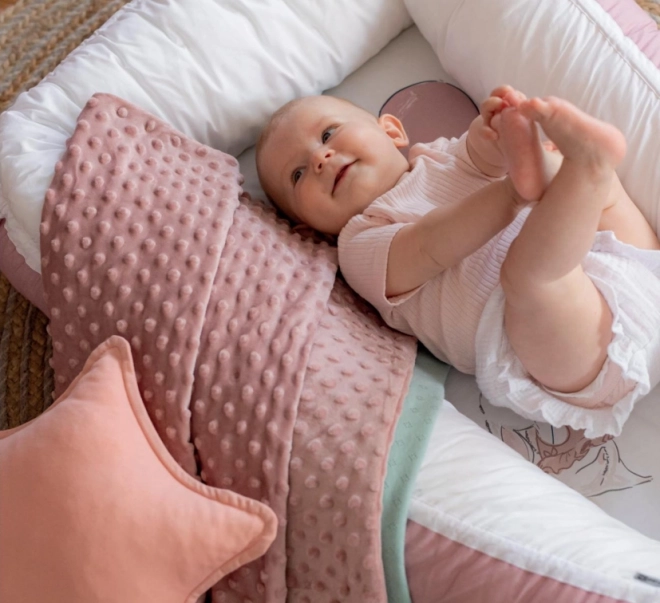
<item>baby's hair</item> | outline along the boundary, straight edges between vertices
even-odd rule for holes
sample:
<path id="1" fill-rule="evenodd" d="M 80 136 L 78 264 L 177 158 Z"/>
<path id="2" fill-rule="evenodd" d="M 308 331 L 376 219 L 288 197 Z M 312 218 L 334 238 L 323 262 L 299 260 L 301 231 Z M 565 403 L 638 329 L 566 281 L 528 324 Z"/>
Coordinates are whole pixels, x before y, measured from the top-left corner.
<path id="1" fill-rule="evenodd" d="M 256 151 L 257 165 L 259 165 L 258 159 L 265 144 L 272 133 L 285 116 L 291 112 L 295 107 L 304 101 L 307 97 L 302 97 L 288 102 L 273 113 L 268 122 L 261 132 L 256 145 Z"/>

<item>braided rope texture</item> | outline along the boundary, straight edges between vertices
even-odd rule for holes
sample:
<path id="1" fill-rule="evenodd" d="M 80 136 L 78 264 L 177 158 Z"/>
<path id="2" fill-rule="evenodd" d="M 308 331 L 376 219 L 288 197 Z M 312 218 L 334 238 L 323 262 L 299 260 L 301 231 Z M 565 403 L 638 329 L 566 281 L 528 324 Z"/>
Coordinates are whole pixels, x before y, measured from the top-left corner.
<path id="1" fill-rule="evenodd" d="M 636 0 L 640 7 L 644 9 L 656 22 L 660 29 L 660 0 Z"/>
<path id="2" fill-rule="evenodd" d="M 21 92 L 35 85 L 50 72 L 75 48 L 129 0 L 18 0 L 7 8 L 0 11 L 0 111 L 7 109 Z M 9 283 L 5 276 L 0 273 L 0 430 L 15 427 L 28 421 L 40 414 L 52 402 L 53 372 L 49 364 L 52 352 L 46 316 L 19 294 Z"/>
<path id="3" fill-rule="evenodd" d="M 129 0 L 18 0 L 7 8 L 0 10 L 0 112 L 8 108 L 19 93 L 32 87 L 51 71 L 75 48 Z M 12 287 L 4 275 L 0 274 L 0 430 L 17 426 L 37 416 L 50 404 L 53 387 L 53 373 L 49 363 L 52 352 L 50 338 L 47 332 L 47 318 Z M 660 28 L 660 0 L 636 0 L 656 21 Z"/>
<path id="4" fill-rule="evenodd" d="M 97 29 L 128 0 L 50 0 L 46 2 L 35 0 L 19 0 L 14 4 L 0 13 L 0 74 L 3 74 L 0 83 L 0 111 L 7 109 L 19 93 L 35 85 L 49 73 L 74 49 Z"/>

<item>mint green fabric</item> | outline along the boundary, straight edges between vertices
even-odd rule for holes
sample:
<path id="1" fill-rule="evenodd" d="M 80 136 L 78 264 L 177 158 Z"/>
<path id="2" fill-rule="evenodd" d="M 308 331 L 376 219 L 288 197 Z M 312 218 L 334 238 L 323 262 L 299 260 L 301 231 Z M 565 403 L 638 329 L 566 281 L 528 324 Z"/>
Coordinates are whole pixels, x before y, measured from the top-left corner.
<path id="1" fill-rule="evenodd" d="M 433 426 L 444 398 L 444 385 L 450 366 L 439 361 L 420 345 L 418 351 L 412 379 L 395 431 L 394 439 L 389 454 L 383 496 L 383 511 L 381 525 L 382 553 L 388 597 L 388 603 L 411 603 L 405 570 L 404 553 L 407 513 L 415 479 L 422 462 Z"/>

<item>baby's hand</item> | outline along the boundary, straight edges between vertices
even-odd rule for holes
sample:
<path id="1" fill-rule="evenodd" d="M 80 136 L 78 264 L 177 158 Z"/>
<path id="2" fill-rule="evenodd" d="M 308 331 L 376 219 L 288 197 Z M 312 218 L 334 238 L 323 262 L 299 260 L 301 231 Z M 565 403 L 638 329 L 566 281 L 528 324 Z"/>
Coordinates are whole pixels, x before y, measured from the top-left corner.
<path id="1" fill-rule="evenodd" d="M 508 108 L 515 108 L 526 98 L 524 94 L 505 84 L 493 90 L 490 96 L 480 105 L 480 114 L 472 123 L 469 130 L 467 143 L 470 156 L 477 167 L 485 174 L 494 177 L 501 177 L 507 172 L 505 159 L 499 144 L 498 124 L 501 112 Z"/>
<path id="2" fill-rule="evenodd" d="M 482 135 L 485 139 L 495 141 L 499 139 L 497 124 L 498 120 L 497 116 L 505 109 L 510 107 L 517 108 L 522 101 L 526 100 L 526 96 L 521 92 L 516 90 L 508 85 L 503 85 L 493 90 L 490 96 L 480 105 L 480 113 L 482 120 Z"/>

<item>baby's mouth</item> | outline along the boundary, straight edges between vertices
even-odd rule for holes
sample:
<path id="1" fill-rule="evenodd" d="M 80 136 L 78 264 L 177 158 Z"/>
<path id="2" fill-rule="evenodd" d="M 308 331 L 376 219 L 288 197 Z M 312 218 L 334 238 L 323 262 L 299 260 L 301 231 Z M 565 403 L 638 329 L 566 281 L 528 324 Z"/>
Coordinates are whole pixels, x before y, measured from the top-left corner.
<path id="1" fill-rule="evenodd" d="M 336 176 L 335 179 L 332 191 L 333 195 L 339 183 L 343 178 L 348 170 L 355 162 L 355 161 L 345 165 L 338 171 Z"/>

